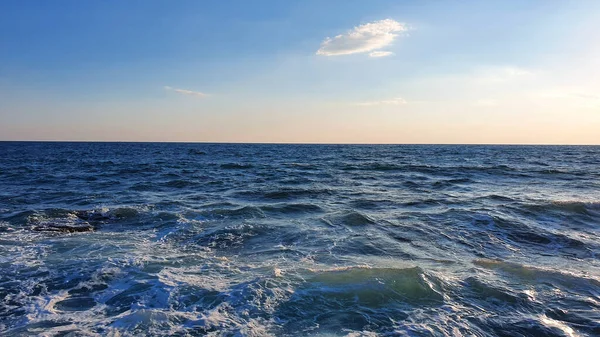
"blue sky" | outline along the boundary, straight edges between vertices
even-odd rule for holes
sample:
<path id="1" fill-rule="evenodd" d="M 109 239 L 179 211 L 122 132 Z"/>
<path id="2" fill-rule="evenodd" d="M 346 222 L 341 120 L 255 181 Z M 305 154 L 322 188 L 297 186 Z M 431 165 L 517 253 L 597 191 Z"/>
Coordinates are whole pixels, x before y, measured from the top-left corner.
<path id="1" fill-rule="evenodd" d="M 600 40 L 600 1 L 163 1 L 6 1 L 0 4 L 0 139 L 279 142 L 413 143 L 600 143 Z"/>

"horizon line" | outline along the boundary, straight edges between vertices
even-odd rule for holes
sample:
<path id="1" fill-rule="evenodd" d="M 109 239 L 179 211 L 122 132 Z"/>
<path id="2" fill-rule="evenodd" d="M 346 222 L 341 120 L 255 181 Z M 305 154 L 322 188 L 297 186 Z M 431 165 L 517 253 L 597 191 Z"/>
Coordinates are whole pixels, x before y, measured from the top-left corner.
<path id="1" fill-rule="evenodd" d="M 175 144 L 237 144 L 242 145 L 244 144 L 251 145 L 330 145 L 402 145 L 445 146 L 600 146 L 600 143 L 594 144 L 586 143 L 588 144 L 579 143 L 575 144 L 543 143 L 346 143 L 342 142 L 338 143 L 334 142 L 266 142 L 214 141 L 141 141 L 119 140 L 0 140 L 0 143 L 15 143 L 19 142 L 30 143 L 131 143 L 150 144 L 154 143 Z"/>

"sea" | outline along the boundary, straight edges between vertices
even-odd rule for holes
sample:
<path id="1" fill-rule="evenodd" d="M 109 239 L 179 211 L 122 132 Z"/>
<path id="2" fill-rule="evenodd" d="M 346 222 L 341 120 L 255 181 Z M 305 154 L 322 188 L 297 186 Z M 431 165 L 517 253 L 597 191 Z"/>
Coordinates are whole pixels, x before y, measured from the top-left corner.
<path id="1" fill-rule="evenodd" d="M 0 142 L 0 336 L 541 336 L 600 336 L 600 146 L 382 145 L 219 144 L 201 143 Z"/>

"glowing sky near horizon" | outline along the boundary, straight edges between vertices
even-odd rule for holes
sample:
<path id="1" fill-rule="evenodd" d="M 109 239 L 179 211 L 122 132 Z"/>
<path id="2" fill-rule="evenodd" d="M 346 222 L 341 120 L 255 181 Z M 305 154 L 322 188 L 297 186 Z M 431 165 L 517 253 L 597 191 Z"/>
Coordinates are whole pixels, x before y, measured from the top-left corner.
<path id="1" fill-rule="evenodd" d="M 600 144 L 600 1 L 416 1 L 373 0 L 239 1 L 26 1 L 9 0 L 0 2 L 0 140 L 196 141 L 227 142 L 392 143 Z"/>

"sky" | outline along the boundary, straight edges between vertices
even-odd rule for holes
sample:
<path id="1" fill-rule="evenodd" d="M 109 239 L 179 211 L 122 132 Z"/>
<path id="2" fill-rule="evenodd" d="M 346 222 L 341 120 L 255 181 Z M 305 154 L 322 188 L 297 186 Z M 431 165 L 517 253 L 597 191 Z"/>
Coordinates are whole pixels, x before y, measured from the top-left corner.
<path id="1" fill-rule="evenodd" d="M 0 140 L 139 141 L 323 143 L 600 144 L 600 0 L 520 0 L 430 0 L 309 0 L 297 1 L 263 0 L 199 1 L 173 0 L 88 1 L 72 0 L 4 0 L 0 2 Z"/>

